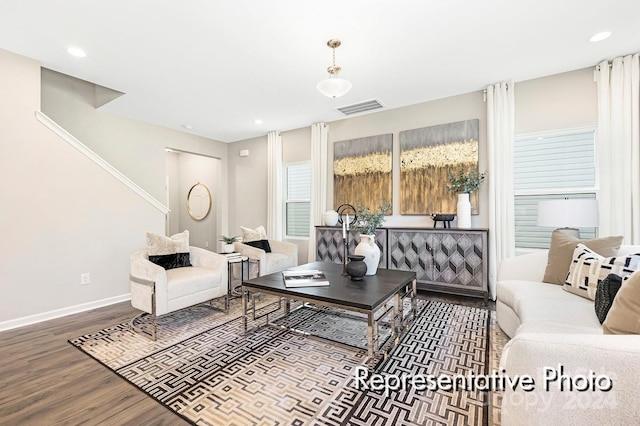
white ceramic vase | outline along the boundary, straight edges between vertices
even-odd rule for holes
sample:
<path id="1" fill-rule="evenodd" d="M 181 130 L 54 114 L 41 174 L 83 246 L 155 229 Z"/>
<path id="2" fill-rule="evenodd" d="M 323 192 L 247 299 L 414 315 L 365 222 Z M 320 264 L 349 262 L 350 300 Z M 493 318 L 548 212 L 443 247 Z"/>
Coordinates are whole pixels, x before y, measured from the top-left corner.
<path id="1" fill-rule="evenodd" d="M 471 228 L 471 206 L 469 196 L 471 195 L 467 193 L 458 193 L 457 210 L 457 228 Z"/>
<path id="2" fill-rule="evenodd" d="M 356 246 L 354 254 L 364 256 L 364 261 L 367 267 L 366 275 L 375 275 L 379 264 L 381 253 L 379 248 L 375 242 L 375 235 L 368 235 L 360 234 L 360 243 Z"/>
<path id="3" fill-rule="evenodd" d="M 325 226 L 335 226 L 338 222 L 339 216 L 337 212 L 332 210 L 324 212 L 323 215 L 323 221 Z"/>
<path id="4" fill-rule="evenodd" d="M 234 250 L 234 243 L 228 244 L 223 243 L 222 248 L 224 253 L 232 253 Z"/>

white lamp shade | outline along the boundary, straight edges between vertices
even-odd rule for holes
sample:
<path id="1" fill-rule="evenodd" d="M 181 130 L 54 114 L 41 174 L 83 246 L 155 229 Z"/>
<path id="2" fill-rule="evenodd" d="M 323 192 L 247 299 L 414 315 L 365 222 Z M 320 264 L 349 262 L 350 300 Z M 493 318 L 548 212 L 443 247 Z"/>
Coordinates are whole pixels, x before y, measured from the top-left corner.
<path id="1" fill-rule="evenodd" d="M 538 203 L 538 209 L 537 222 L 538 226 L 543 226 L 559 228 L 564 227 L 570 228 L 591 227 L 597 227 L 599 223 L 598 205 L 597 200 L 589 199 L 561 199 L 559 200 L 552 200 L 542 201 Z"/>
<path id="2" fill-rule="evenodd" d="M 336 98 L 344 95 L 351 89 L 352 85 L 349 81 L 340 78 L 332 77 L 321 81 L 317 84 L 317 88 L 319 92 L 328 97 Z"/>

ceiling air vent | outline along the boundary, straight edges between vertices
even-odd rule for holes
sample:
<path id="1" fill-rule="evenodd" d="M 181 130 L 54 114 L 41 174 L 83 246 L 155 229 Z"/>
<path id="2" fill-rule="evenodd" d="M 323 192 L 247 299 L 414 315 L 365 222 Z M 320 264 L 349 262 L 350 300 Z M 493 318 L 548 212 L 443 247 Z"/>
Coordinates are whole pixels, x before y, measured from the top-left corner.
<path id="1" fill-rule="evenodd" d="M 377 100 L 370 100 L 359 103 L 342 107 L 338 107 L 337 110 L 341 112 L 345 115 L 351 115 L 368 111 L 383 108 L 383 105 Z"/>

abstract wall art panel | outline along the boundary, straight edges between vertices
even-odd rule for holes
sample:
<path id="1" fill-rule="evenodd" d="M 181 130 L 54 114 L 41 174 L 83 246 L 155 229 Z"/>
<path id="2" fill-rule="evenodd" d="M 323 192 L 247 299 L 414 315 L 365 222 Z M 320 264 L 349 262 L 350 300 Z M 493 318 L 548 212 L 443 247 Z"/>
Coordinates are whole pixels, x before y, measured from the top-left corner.
<path id="1" fill-rule="evenodd" d="M 400 215 L 423 215 L 435 213 L 456 213 L 457 196 L 447 191 L 448 176 L 462 171 L 478 170 L 478 153 L 479 119 L 464 121 L 404 131 L 399 132 L 400 146 Z M 471 195 L 472 214 L 478 214 L 478 191 Z"/>
<path id="2" fill-rule="evenodd" d="M 374 210 L 384 202 L 392 203 L 392 134 L 380 135 L 341 141 L 334 143 L 334 160 L 333 164 L 334 176 L 334 208 L 346 203 L 355 206 L 360 204 Z"/>

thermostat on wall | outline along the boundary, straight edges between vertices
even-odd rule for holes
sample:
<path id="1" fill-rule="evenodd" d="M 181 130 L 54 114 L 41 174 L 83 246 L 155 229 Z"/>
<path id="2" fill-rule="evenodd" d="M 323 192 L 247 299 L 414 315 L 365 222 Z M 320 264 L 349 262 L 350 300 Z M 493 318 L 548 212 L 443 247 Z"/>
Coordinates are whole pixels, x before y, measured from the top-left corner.
<path id="1" fill-rule="evenodd" d="M 244 149 L 239 152 L 239 156 L 242 157 L 248 157 L 249 155 L 249 151 L 248 149 Z"/>

